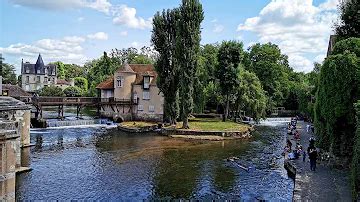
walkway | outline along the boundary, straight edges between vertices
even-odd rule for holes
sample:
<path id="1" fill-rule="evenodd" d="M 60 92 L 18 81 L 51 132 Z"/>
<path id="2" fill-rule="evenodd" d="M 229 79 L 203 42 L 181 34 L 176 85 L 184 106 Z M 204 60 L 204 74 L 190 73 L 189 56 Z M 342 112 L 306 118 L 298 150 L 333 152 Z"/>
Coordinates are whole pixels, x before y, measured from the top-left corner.
<path id="1" fill-rule="evenodd" d="M 349 179 L 349 172 L 346 170 L 340 170 L 331 168 L 328 166 L 326 166 L 324 162 L 318 162 L 317 167 L 315 172 L 310 170 L 310 164 L 308 158 L 303 163 L 302 156 L 297 160 L 293 160 L 296 167 L 296 173 L 297 171 L 295 182 L 294 195 L 293 200 L 296 201 L 352 201 L 351 194 L 350 184 Z M 304 149 L 307 149 L 311 135 L 311 134 L 306 132 L 306 123 L 299 121 L 297 127 L 301 135 L 300 143 Z M 295 140 L 294 142 L 293 137 L 288 135 L 293 144 L 296 145 Z"/>

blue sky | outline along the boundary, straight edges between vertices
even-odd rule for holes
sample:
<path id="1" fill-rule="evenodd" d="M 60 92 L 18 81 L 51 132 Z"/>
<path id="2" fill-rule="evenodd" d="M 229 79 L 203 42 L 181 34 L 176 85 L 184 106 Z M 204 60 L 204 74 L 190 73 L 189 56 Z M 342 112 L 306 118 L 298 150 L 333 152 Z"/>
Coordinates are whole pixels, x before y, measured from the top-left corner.
<path id="1" fill-rule="evenodd" d="M 103 51 L 109 51 L 113 48 L 140 47 L 150 45 L 151 27 L 151 18 L 157 11 L 178 6 L 181 0 L 57 0 L 1 0 L 0 5 L 0 50 L 6 62 L 15 65 L 18 74 L 22 57 L 26 61 L 35 62 L 38 54 L 42 54 L 45 63 L 59 60 L 68 63 L 82 64 L 87 61 L 99 57 Z M 297 71 L 311 71 L 314 62 L 321 62 L 326 54 L 328 38 L 332 31 L 332 25 L 338 19 L 337 8 L 338 0 L 224 0 L 220 1 L 208 0 L 201 0 L 204 10 L 205 18 L 202 24 L 202 44 L 219 42 L 233 39 L 243 41 L 245 48 L 256 42 L 264 43 L 271 42 L 278 44 L 284 54 L 288 54 L 291 66 Z"/>

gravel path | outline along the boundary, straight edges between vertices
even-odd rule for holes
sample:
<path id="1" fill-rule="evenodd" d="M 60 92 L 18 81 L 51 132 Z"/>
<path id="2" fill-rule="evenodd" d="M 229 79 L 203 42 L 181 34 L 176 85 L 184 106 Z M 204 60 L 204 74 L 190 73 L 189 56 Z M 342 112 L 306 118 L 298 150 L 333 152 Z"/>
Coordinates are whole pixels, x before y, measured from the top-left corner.
<path id="1" fill-rule="evenodd" d="M 315 172 L 310 170 L 310 164 L 308 158 L 303 163 L 302 156 L 297 160 L 293 160 L 296 166 L 296 174 L 294 194 L 294 201 L 352 201 L 348 170 L 340 170 L 328 167 L 325 162 L 320 162 L 318 161 L 316 170 Z M 309 143 L 309 139 L 312 135 L 306 132 L 306 127 L 307 123 L 300 121 L 297 123 L 297 127 L 300 133 L 300 143 L 306 151 Z M 292 136 L 288 135 L 288 138 L 293 142 L 293 148 L 296 143 Z"/>

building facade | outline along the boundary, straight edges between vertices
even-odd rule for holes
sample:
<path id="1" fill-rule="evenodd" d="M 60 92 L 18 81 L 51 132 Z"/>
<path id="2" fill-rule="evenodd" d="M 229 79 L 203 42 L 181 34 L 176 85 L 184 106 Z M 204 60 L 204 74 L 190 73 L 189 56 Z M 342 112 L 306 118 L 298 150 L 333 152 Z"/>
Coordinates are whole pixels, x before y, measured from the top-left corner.
<path id="1" fill-rule="evenodd" d="M 99 96 L 104 99 L 108 99 L 116 101 L 130 101 L 131 104 L 127 105 L 123 104 L 120 106 L 106 106 L 101 109 L 101 114 L 104 116 L 114 118 L 120 118 L 124 120 L 139 120 L 158 121 L 162 121 L 163 115 L 163 107 L 164 99 L 156 84 L 156 80 L 157 74 L 153 66 L 149 64 L 125 64 L 114 73 L 114 75 L 98 85 L 97 88 L 99 91 Z"/>
<path id="2" fill-rule="evenodd" d="M 25 91 L 29 92 L 33 92 L 37 90 L 39 90 L 45 86 L 51 85 L 55 85 L 57 82 L 57 77 L 56 66 L 52 64 L 46 65 L 45 66 L 42 58 L 40 54 L 39 55 L 35 64 L 32 64 L 28 62 L 23 63 L 25 62 L 22 61 L 21 68 L 21 77 L 22 87 Z"/>

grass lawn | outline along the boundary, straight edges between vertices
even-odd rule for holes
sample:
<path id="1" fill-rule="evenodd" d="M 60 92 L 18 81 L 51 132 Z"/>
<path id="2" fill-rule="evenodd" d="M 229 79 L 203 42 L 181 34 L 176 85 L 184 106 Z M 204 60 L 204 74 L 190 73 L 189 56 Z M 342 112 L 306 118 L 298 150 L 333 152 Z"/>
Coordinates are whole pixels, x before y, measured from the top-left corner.
<path id="1" fill-rule="evenodd" d="M 121 126 L 131 128 L 139 128 L 149 126 L 157 125 L 156 123 L 148 122 L 135 121 L 131 121 L 129 122 L 123 122 L 122 121 Z"/>
<path id="2" fill-rule="evenodd" d="M 189 119 L 189 125 L 190 129 L 188 130 L 208 131 L 244 131 L 248 130 L 249 126 L 245 124 L 236 123 L 232 121 L 223 122 L 219 119 L 204 119 L 197 118 L 193 119 Z M 180 130 L 182 126 L 182 122 L 178 122 L 176 128 Z"/>

